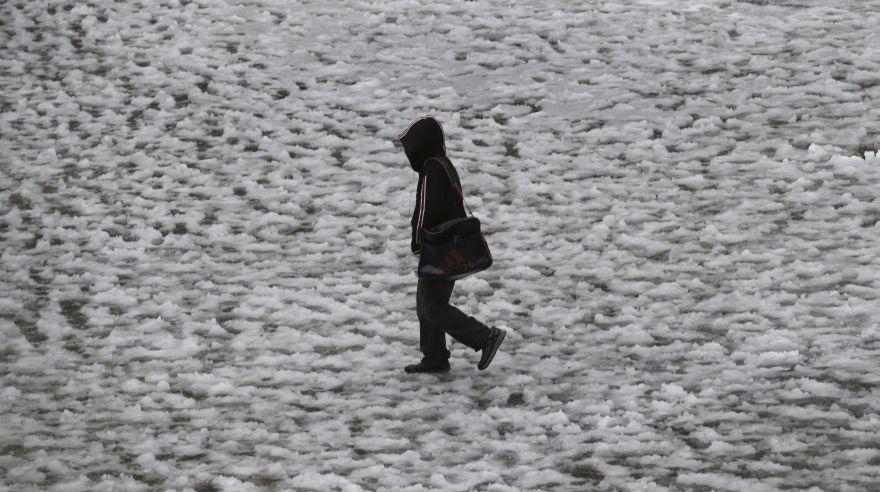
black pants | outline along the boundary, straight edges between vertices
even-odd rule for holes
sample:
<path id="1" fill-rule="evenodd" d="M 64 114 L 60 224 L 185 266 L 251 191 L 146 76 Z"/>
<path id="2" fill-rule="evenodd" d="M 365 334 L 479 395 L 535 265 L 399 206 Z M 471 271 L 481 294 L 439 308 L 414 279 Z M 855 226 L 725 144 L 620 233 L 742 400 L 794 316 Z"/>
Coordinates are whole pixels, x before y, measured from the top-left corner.
<path id="1" fill-rule="evenodd" d="M 445 280 L 431 280 L 419 279 L 417 287 L 417 314 L 420 325 L 420 347 L 426 361 L 431 362 L 443 362 L 449 359 L 450 354 L 447 348 L 445 335 L 448 334 L 458 341 L 475 350 L 479 350 L 485 345 L 489 338 L 491 330 L 486 326 L 472 317 L 468 316 L 449 304 L 454 282 Z"/>

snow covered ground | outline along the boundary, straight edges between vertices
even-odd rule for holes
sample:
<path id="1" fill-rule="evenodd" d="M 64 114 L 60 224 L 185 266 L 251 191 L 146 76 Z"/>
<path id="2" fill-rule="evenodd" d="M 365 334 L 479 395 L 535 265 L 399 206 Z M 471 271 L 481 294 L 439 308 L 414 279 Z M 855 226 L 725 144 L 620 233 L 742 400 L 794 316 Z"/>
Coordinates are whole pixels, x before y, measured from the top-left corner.
<path id="1" fill-rule="evenodd" d="M 7 0 L 0 9 L 0 488 L 15 490 L 664 490 L 863 490 L 880 488 L 880 200 L 880 2 L 799 0 L 602 1 L 473 2 L 218 0 L 45 1 Z M 493 269 L 459 283 L 453 301 L 471 314 L 511 332 L 491 369 L 476 371 L 477 355 L 455 344 L 450 375 L 405 376 L 401 366 L 418 358 L 409 220 L 416 181 L 393 137 L 415 118 L 430 111 L 442 120 L 472 208 L 484 221 L 497 262 Z"/>

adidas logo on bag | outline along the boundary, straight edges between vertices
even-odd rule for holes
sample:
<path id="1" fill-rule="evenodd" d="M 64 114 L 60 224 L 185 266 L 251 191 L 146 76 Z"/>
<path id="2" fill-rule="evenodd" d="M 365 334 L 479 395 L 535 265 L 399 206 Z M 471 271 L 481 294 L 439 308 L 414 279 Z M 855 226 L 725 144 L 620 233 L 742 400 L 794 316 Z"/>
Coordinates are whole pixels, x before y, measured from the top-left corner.
<path id="1" fill-rule="evenodd" d="M 441 266 L 444 270 L 450 274 L 466 271 L 476 268 L 473 262 L 463 257 L 456 248 L 451 248 L 443 260 Z"/>

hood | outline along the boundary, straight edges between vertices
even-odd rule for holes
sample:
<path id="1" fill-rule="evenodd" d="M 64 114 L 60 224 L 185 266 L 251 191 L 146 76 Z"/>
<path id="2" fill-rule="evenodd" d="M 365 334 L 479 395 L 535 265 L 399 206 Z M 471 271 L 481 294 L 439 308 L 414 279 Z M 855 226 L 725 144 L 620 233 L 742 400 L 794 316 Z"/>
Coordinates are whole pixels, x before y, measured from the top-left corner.
<path id="1" fill-rule="evenodd" d="M 444 136 L 441 124 L 433 116 L 425 116 L 411 124 L 408 129 L 399 135 L 398 139 L 402 143 L 407 157 L 413 170 L 420 173 L 423 162 L 430 157 L 445 156 L 446 152 Z"/>

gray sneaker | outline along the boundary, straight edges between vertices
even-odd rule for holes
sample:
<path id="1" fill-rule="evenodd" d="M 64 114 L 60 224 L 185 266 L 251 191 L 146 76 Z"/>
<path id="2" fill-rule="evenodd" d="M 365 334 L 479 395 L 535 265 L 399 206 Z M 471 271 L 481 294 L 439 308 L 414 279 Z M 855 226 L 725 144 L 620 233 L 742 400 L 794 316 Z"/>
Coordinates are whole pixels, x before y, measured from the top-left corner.
<path id="1" fill-rule="evenodd" d="M 448 361 L 433 364 L 422 361 L 420 363 L 408 365 L 404 367 L 405 372 L 410 373 L 445 373 L 450 371 L 450 366 Z"/>
<path id="2" fill-rule="evenodd" d="M 492 327 L 489 339 L 482 349 L 482 355 L 478 365 L 478 370 L 485 370 L 491 363 L 499 347 L 503 341 L 506 335 L 506 331 L 504 330 Z"/>

